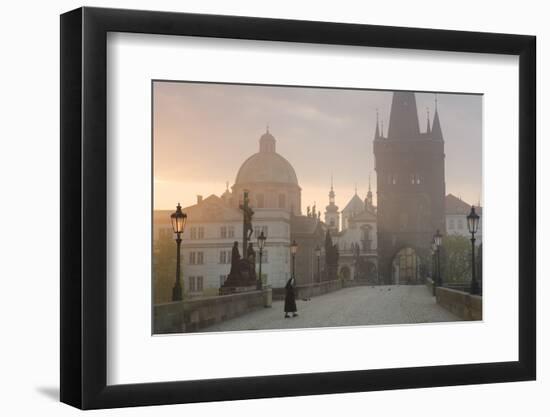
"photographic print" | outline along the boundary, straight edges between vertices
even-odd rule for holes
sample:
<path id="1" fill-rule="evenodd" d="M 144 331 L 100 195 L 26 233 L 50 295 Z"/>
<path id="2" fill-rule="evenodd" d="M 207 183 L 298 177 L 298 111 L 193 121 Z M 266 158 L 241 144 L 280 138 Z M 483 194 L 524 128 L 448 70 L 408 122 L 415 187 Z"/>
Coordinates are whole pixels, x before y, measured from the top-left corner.
<path id="1" fill-rule="evenodd" d="M 152 82 L 152 146 L 153 152 L 152 309 L 154 334 L 270 330 L 354 326 L 412 324 L 482 320 L 482 206 L 482 95 L 447 92 L 403 91 L 214 83 L 156 80 Z"/>

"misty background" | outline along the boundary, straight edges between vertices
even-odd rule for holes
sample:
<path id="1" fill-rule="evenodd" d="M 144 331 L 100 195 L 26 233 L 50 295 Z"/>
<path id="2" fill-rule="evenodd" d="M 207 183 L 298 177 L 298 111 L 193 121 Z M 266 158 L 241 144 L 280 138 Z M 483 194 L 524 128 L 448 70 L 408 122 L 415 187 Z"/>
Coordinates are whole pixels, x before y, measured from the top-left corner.
<path id="1" fill-rule="evenodd" d="M 287 159 L 295 169 L 302 192 L 302 210 L 316 202 L 318 211 L 327 206 L 332 173 L 337 204 L 341 210 L 353 195 L 355 186 L 360 197 L 365 198 L 370 174 L 376 205 L 376 177 L 372 142 L 374 137 L 377 110 L 386 136 L 393 91 L 335 89 L 155 81 L 153 90 L 154 142 L 154 209 L 173 209 L 179 201 L 184 207 L 195 203 L 197 194 L 205 196 L 224 193 L 227 181 L 232 187 L 241 164 L 250 156 L 259 151 L 259 139 L 269 125 L 270 132 L 275 138 L 277 152 Z M 438 110 L 445 143 L 446 165 L 446 193 L 452 193 L 471 204 L 483 203 L 482 188 L 482 95 L 437 93 Z M 435 109 L 435 93 L 415 93 L 421 132 L 426 131 L 428 110 L 432 122 Z"/>

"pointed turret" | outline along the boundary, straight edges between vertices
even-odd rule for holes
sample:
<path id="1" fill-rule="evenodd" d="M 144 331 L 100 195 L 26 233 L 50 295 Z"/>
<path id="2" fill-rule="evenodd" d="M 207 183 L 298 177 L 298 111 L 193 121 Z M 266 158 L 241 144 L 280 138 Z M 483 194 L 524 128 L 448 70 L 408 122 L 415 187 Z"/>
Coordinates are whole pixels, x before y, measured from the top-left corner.
<path id="1" fill-rule="evenodd" d="M 388 139 L 415 139 L 419 137 L 420 133 L 417 110 L 416 100 L 413 92 L 394 92 L 392 102 L 388 132 Z"/>
<path id="2" fill-rule="evenodd" d="M 369 210 L 373 207 L 373 195 L 371 189 L 371 176 L 369 173 L 369 186 L 366 199 L 365 200 L 365 207 L 368 211 Z"/>
<path id="3" fill-rule="evenodd" d="M 431 134 L 430 119 L 430 117 L 429 108 L 426 108 L 427 114 L 427 123 L 426 132 L 429 136 Z"/>
<path id="4" fill-rule="evenodd" d="M 326 207 L 325 216 L 325 222 L 329 228 L 336 234 L 339 230 L 339 217 L 338 207 L 335 203 L 335 194 L 333 186 L 333 177 L 331 174 L 331 185 L 329 193 L 329 203 Z M 320 213 L 319 216 L 320 219 Z"/>
<path id="5" fill-rule="evenodd" d="M 379 123 L 379 119 L 378 108 L 376 111 L 376 125 L 375 134 L 374 138 L 375 140 L 380 138 Z"/>

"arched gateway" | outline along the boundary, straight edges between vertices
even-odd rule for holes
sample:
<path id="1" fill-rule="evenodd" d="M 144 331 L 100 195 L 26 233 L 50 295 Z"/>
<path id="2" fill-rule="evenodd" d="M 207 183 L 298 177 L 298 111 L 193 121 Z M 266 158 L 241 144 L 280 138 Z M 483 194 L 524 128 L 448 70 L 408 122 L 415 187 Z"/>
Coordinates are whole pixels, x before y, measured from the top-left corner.
<path id="1" fill-rule="evenodd" d="M 421 261 L 416 251 L 409 246 L 398 251 L 395 255 L 392 261 L 392 284 L 416 284 L 422 281 L 420 274 L 420 265 Z"/>

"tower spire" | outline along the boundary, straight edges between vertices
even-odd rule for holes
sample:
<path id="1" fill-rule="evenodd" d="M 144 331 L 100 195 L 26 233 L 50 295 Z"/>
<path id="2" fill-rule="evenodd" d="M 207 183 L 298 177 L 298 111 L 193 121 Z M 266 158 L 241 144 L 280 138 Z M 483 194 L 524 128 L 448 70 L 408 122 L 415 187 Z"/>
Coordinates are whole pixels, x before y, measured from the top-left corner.
<path id="1" fill-rule="evenodd" d="M 379 123 L 379 116 L 378 107 L 376 110 L 376 126 L 375 135 L 375 139 L 379 139 L 380 138 Z"/>
<path id="2" fill-rule="evenodd" d="M 419 137 L 420 133 L 417 109 L 416 101 L 414 92 L 406 91 L 396 91 L 393 94 L 387 138 L 390 139 L 415 139 Z"/>
<path id="3" fill-rule="evenodd" d="M 431 133 L 432 135 L 432 139 L 437 140 L 443 140 L 443 138 L 441 126 L 438 111 L 438 105 L 437 92 L 435 95 L 435 110 Z"/>
<path id="4" fill-rule="evenodd" d="M 431 134 L 430 121 L 430 116 L 429 107 L 426 107 L 427 115 L 427 125 L 426 132 L 428 135 Z"/>

